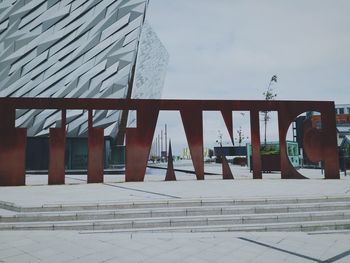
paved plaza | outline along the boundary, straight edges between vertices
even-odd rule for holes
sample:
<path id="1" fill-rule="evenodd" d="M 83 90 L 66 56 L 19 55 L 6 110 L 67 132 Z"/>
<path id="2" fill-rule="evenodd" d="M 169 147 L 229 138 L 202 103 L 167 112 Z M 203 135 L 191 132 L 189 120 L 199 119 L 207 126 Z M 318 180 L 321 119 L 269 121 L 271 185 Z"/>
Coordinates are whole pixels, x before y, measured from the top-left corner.
<path id="1" fill-rule="evenodd" d="M 141 232 L 127 233 L 108 231 L 30 231 L 0 231 L 0 262 L 350 262 L 350 230 L 343 229 L 335 231 L 297 232 L 203 232 L 197 233 L 175 232 L 145 233 Z M 251 180 L 251 175 L 246 167 L 231 166 L 236 180 L 221 180 L 220 165 L 213 164 L 205 167 L 207 172 L 215 173 L 219 175 L 207 175 L 205 181 L 196 181 L 194 174 L 176 173 L 178 181 L 172 182 L 164 182 L 165 170 L 148 169 L 144 183 L 131 182 L 125 183 L 122 175 L 105 175 L 105 184 L 86 184 L 84 175 L 66 175 L 66 185 L 47 186 L 47 175 L 27 175 L 27 186 L 17 187 L 0 187 L 0 216 L 17 215 L 16 209 L 35 207 L 51 207 L 75 205 L 107 204 L 113 202 L 124 203 L 134 203 L 205 199 L 205 200 L 229 198 L 236 200 L 288 199 L 350 197 L 350 177 L 342 174 L 340 180 L 322 180 L 321 170 L 299 170 L 312 180 L 280 180 L 278 173 L 264 174 L 264 180 Z M 181 168 L 186 169 L 187 165 L 183 164 Z"/>
<path id="2" fill-rule="evenodd" d="M 318 234 L 310 235 L 303 233 L 253 233 L 249 234 L 243 233 L 188 233 L 128 234 L 105 233 L 91 234 L 82 234 L 70 231 L 32 232 L 2 232 L 0 243 L 0 262 L 126 262 L 150 262 L 154 263 L 169 262 L 186 262 L 190 263 L 203 262 L 207 263 L 216 262 L 263 262 L 350 262 L 350 250 L 349 246 L 350 234 Z"/>

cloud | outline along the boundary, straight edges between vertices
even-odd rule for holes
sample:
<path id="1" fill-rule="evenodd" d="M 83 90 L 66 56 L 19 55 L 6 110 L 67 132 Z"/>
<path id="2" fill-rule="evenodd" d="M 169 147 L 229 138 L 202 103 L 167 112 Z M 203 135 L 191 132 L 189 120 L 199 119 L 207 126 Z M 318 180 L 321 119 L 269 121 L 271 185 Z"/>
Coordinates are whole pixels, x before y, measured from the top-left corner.
<path id="1" fill-rule="evenodd" d="M 149 21 L 170 53 L 170 63 L 163 94 L 163 98 L 210 99 L 263 99 L 264 92 L 272 75 L 277 73 L 279 81 L 276 86 L 277 99 L 300 100 L 333 100 L 337 103 L 350 103 L 350 28 L 350 17 L 348 13 L 350 9 L 350 1 L 308 0 L 281 1 L 277 0 L 262 1 L 258 0 L 222 0 L 218 1 L 206 0 L 151 0 L 148 12 Z"/>

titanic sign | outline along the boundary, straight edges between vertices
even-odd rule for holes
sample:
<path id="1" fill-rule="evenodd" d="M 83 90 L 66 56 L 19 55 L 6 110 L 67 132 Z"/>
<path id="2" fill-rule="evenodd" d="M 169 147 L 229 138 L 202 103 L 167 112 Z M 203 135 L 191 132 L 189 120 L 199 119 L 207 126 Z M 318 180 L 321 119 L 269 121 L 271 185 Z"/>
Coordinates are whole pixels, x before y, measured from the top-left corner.
<path id="1" fill-rule="evenodd" d="M 65 168 L 66 110 L 88 110 L 88 183 L 96 183 L 103 182 L 103 157 L 104 135 L 103 128 L 94 127 L 92 110 L 135 110 L 137 115 L 137 123 L 135 128 L 126 128 L 126 162 L 125 181 L 143 181 L 158 117 L 160 111 L 179 111 L 186 135 L 197 179 L 204 180 L 203 139 L 203 111 L 220 111 L 232 140 L 233 130 L 232 111 L 250 111 L 253 179 L 262 179 L 260 147 L 260 130 L 259 111 L 278 111 L 278 120 L 280 151 L 281 179 L 299 179 L 306 178 L 293 167 L 288 158 L 286 146 L 286 137 L 289 126 L 299 114 L 309 111 L 316 111 L 321 113 L 322 129 L 310 128 L 304 132 L 304 151 L 312 162 L 323 161 L 325 179 L 339 179 L 338 155 L 337 148 L 335 110 L 334 103 L 325 101 L 247 101 L 225 100 L 137 100 L 115 99 L 67 99 L 59 98 L 55 99 L 45 98 L 0 98 L 0 185 L 5 186 L 25 185 L 25 168 L 26 128 L 15 128 L 15 115 L 16 109 L 55 109 L 61 111 L 61 128 L 50 128 L 49 139 L 49 169 L 48 174 L 49 184 L 64 184 Z"/>

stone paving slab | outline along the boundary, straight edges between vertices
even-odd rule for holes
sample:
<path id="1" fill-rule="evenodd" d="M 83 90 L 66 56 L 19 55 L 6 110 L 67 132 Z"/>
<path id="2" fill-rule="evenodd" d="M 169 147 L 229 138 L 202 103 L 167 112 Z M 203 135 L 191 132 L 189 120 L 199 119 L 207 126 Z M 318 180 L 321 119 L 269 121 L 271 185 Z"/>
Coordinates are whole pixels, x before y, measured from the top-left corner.
<path id="1" fill-rule="evenodd" d="M 323 262 L 350 262 L 350 231 L 332 233 L 280 233 L 247 233 L 243 232 L 209 233 L 139 233 L 135 234 L 111 233 L 82 233 L 75 231 L 2 231 L 0 235 L 0 262 L 153 262 L 253 262 Z M 27 207 L 33 206 L 68 205 L 74 203 L 83 203 L 132 202 L 210 198 L 231 198 L 240 199 L 324 197 L 329 196 L 350 196 L 350 176 L 341 176 L 341 180 L 322 180 L 322 175 L 319 170 L 301 171 L 313 180 L 279 180 L 279 174 L 264 174 L 264 180 L 250 180 L 251 174 L 244 168 L 234 167 L 235 180 L 221 180 L 221 175 L 207 176 L 205 181 L 196 181 L 194 175 L 178 174 L 178 182 L 164 182 L 165 171 L 160 172 L 149 170 L 143 183 L 125 183 L 122 175 L 106 175 L 105 184 L 86 184 L 86 175 L 69 175 L 66 181 L 67 185 L 47 186 L 47 176 L 27 175 L 27 182 L 31 185 L 20 187 L 0 187 L 0 204 L 6 204 Z M 220 172 L 220 166 L 211 166 L 210 172 Z M 16 212 L 0 209 L 0 214 Z"/>
<path id="2" fill-rule="evenodd" d="M 321 262 L 327 260 L 327 262 L 350 262 L 349 244 L 350 238 L 350 233 L 338 234 L 315 234 L 311 235 L 304 233 L 189 233 L 127 234 L 106 233 L 102 234 L 83 234 L 71 231 L 62 231 L 42 232 L 38 231 L 16 232 L 1 232 L 0 241 L 0 262 L 150 262 L 154 263 L 161 262 L 254 262 Z"/>

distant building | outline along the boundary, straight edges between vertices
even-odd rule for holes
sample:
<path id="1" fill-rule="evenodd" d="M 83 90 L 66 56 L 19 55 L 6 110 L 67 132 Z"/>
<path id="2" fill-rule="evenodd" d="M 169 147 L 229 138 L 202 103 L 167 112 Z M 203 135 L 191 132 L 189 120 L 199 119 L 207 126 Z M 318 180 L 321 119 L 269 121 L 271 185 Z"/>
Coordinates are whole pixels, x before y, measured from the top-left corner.
<path id="1" fill-rule="evenodd" d="M 189 148 L 183 148 L 181 157 L 182 157 L 183 160 L 191 160 L 191 156 Z"/>
<path id="2" fill-rule="evenodd" d="M 188 148 L 183 148 L 181 158 L 184 160 L 191 160 L 191 158 L 190 149 Z M 206 148 L 204 148 L 203 152 L 203 156 L 206 160 L 206 158 L 211 158 L 213 155 L 214 154 L 212 149 Z"/>
<path id="3" fill-rule="evenodd" d="M 346 145 L 348 139 L 350 135 L 350 104 L 335 104 L 336 116 L 336 121 L 337 137 L 338 147 L 341 147 L 341 145 Z M 303 136 L 304 130 L 310 127 L 318 129 L 322 129 L 321 115 L 317 112 L 309 112 L 303 116 L 299 116 L 296 120 L 296 140 L 298 143 L 300 149 L 303 149 Z M 302 152 L 305 165 L 311 164 L 304 152 Z"/>
<path id="4" fill-rule="evenodd" d="M 335 106 L 336 110 L 336 114 L 339 115 L 346 114 L 350 114 L 350 104 L 338 104 Z"/>
<path id="5" fill-rule="evenodd" d="M 337 124 L 337 132 L 338 146 L 342 143 L 345 138 L 345 137 L 350 136 L 350 122 L 346 123 L 343 123 Z"/>
<path id="6" fill-rule="evenodd" d="M 350 168 L 350 135 L 345 135 L 340 145 L 339 150 L 340 165 L 340 169 L 344 170 Z"/>
<path id="7" fill-rule="evenodd" d="M 261 149 L 260 154 L 261 152 L 262 170 L 265 171 L 280 171 L 280 146 L 279 142 L 267 142 L 266 145 L 261 145 Z M 298 143 L 293 141 L 286 141 L 287 155 L 291 164 L 296 168 L 300 168 L 299 152 Z M 247 164 L 251 171 L 252 169 L 252 148 L 250 142 L 246 146 L 246 152 Z M 272 170 L 271 167 L 275 167 Z"/>

